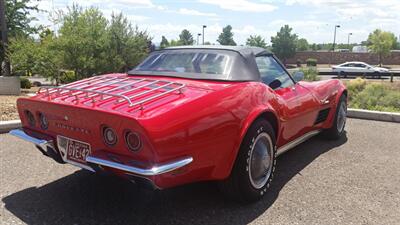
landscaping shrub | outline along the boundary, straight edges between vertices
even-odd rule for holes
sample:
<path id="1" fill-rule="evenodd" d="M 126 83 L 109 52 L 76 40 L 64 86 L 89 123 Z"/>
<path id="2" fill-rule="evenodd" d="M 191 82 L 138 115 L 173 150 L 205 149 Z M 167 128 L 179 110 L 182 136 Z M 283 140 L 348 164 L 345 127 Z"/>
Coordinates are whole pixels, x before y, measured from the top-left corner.
<path id="1" fill-rule="evenodd" d="M 347 83 L 347 85 L 349 96 L 349 105 L 351 108 L 355 108 L 371 110 L 383 111 L 400 112 L 400 92 L 394 88 L 390 88 L 388 85 L 380 83 L 367 83 L 365 80 L 358 78 Z"/>
<path id="2" fill-rule="evenodd" d="M 318 72 L 316 68 L 314 67 L 306 67 L 308 68 L 303 68 L 299 70 L 304 73 L 304 80 L 309 81 L 317 81 L 321 79 L 318 76 Z"/>
<path id="3" fill-rule="evenodd" d="M 31 81 L 30 83 L 29 79 L 22 77 L 20 79 L 20 84 L 21 88 L 26 89 L 30 89 L 32 86 Z"/>
<path id="4" fill-rule="evenodd" d="M 297 67 L 301 67 L 302 62 L 303 64 L 302 60 L 298 59 L 297 58 L 296 63 Z"/>
<path id="5" fill-rule="evenodd" d="M 306 61 L 306 65 L 309 66 L 316 66 L 317 64 L 317 59 L 312 58 L 308 58 Z"/>
<path id="6" fill-rule="evenodd" d="M 350 102 L 354 96 L 355 96 L 364 89 L 367 84 L 367 81 L 364 79 L 360 78 L 356 78 L 356 79 L 349 81 L 346 85 L 348 92 L 348 96 Z"/>

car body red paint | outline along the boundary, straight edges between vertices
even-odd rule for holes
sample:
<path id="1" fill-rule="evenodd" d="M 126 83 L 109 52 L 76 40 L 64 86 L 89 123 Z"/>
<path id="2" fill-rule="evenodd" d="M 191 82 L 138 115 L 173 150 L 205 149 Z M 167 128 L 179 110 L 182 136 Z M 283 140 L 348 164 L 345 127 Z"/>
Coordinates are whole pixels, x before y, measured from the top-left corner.
<path id="1" fill-rule="evenodd" d="M 63 97 L 57 97 L 57 93 L 47 95 L 45 90 L 33 97 L 18 99 L 18 109 L 24 131 L 36 137 L 57 142 L 57 134 L 91 144 L 91 156 L 107 157 L 122 164 L 133 165 L 140 168 L 147 168 L 190 156 L 194 158 L 192 162 L 178 169 L 157 175 L 144 176 L 159 188 L 166 188 L 193 182 L 207 180 L 223 180 L 229 176 L 244 136 L 250 125 L 260 116 L 268 120 L 274 119 L 277 149 L 311 131 L 329 128 L 332 124 L 338 100 L 345 90 L 344 85 L 338 80 L 311 82 L 300 81 L 289 87 L 274 90 L 260 81 L 213 81 L 161 76 L 131 75 L 122 73 L 103 75 L 102 77 L 137 79 L 149 78 L 180 83 L 185 85 L 180 94 L 174 92 L 148 103 L 141 109 L 132 110 L 126 101 L 121 103 L 113 101 L 106 103 L 91 103 L 83 93 L 75 95 L 67 94 Z M 131 151 L 127 148 L 123 135 L 127 129 L 138 133 L 142 142 L 142 149 L 136 152 Z M 116 132 L 118 140 L 115 146 L 108 146 L 103 142 L 101 127 L 106 125 L 113 128 Z M 322 123 L 314 124 L 319 111 L 325 108 L 331 108 L 328 118 Z M 38 112 L 46 114 L 50 127 L 46 130 L 41 129 L 38 120 Z M 30 126 L 25 115 L 27 109 L 36 116 L 36 126 Z M 125 178 L 129 173 L 113 168 L 101 167 Z"/>

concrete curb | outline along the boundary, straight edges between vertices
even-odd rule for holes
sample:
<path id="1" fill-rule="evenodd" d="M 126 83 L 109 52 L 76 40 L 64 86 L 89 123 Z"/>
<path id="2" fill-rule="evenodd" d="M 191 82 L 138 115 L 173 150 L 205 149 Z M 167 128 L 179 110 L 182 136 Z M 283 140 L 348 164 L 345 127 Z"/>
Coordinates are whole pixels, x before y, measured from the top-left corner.
<path id="1" fill-rule="evenodd" d="M 349 108 L 347 113 L 347 117 L 352 118 L 362 119 L 373 120 L 391 122 L 395 122 L 400 123 L 400 113 L 388 112 L 373 111 L 369 110 L 355 109 Z M 0 133 L 4 133 L 8 132 L 13 129 L 20 128 L 21 126 L 21 121 L 19 120 L 13 120 L 9 121 L 0 121 Z"/>
<path id="2" fill-rule="evenodd" d="M 388 112 L 375 111 L 359 109 L 355 109 L 349 108 L 347 112 L 347 117 L 352 118 L 364 119 L 391 122 L 395 122 L 400 123 L 400 113 Z"/>
<path id="3" fill-rule="evenodd" d="M 12 120 L 8 121 L 0 121 L 0 133 L 4 133 L 8 132 L 13 129 L 20 128 L 21 126 L 21 121 L 19 120 Z"/>

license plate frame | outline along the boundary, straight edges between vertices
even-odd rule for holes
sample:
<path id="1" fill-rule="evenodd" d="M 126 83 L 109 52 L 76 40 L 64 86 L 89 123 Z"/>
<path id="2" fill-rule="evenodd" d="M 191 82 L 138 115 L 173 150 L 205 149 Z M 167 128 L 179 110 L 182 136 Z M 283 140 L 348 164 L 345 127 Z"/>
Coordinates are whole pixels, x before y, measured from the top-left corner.
<path id="1" fill-rule="evenodd" d="M 80 164 L 87 165 L 86 158 L 86 157 L 90 155 L 91 151 L 91 147 L 89 143 L 78 140 L 71 138 L 59 135 L 57 137 L 58 146 L 62 157 L 64 161 L 70 163 L 74 164 L 76 163 Z"/>

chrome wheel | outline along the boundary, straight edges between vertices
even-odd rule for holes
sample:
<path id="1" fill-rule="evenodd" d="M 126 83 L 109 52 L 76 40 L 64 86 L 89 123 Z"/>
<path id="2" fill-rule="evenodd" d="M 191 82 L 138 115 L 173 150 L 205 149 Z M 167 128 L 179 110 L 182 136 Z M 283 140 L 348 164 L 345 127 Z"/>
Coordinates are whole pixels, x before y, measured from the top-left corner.
<path id="1" fill-rule="evenodd" d="M 251 148 L 249 162 L 249 171 L 248 169 L 250 181 L 254 188 L 259 189 L 263 187 L 267 182 L 271 175 L 273 164 L 273 149 L 271 137 L 266 133 L 260 133 L 255 140 Z"/>
<path id="2" fill-rule="evenodd" d="M 337 128 L 339 133 L 341 133 L 344 129 L 346 121 L 347 113 L 347 106 L 345 101 L 341 101 L 340 104 L 338 111 L 337 118 Z"/>

